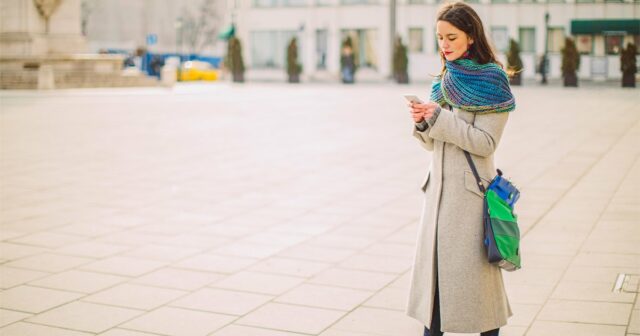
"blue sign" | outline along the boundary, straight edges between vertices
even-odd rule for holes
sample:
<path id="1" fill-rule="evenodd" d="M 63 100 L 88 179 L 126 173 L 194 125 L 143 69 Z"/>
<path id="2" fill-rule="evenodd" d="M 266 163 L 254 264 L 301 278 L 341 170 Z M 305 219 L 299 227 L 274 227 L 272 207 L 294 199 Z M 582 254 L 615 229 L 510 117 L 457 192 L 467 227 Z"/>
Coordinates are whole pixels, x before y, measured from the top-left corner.
<path id="1" fill-rule="evenodd" d="M 146 38 L 146 44 L 149 45 L 155 45 L 157 42 L 157 34 L 148 34 Z"/>

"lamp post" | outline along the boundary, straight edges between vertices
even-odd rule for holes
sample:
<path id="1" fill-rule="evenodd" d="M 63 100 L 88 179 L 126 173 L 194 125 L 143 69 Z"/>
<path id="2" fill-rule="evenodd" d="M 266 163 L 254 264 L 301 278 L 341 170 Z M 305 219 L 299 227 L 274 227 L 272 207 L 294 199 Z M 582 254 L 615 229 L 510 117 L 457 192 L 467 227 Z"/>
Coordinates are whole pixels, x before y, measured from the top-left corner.
<path id="1" fill-rule="evenodd" d="M 547 56 L 548 50 L 548 26 L 549 18 L 550 16 L 548 12 L 545 12 L 545 39 L 544 52 L 540 68 L 541 68 L 541 72 L 542 78 L 541 84 L 547 84 L 547 75 L 546 77 L 547 72 L 548 58 L 547 60 L 548 54 Z"/>

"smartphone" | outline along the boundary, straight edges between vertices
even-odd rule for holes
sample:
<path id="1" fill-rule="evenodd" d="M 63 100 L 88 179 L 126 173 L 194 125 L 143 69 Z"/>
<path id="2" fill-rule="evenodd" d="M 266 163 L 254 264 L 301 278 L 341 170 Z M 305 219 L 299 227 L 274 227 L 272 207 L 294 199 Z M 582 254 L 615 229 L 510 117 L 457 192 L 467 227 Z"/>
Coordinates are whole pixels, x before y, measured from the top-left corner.
<path id="1" fill-rule="evenodd" d="M 423 102 L 418 96 L 409 94 L 405 94 L 404 96 L 407 101 L 415 103 L 420 103 L 422 104 Z"/>

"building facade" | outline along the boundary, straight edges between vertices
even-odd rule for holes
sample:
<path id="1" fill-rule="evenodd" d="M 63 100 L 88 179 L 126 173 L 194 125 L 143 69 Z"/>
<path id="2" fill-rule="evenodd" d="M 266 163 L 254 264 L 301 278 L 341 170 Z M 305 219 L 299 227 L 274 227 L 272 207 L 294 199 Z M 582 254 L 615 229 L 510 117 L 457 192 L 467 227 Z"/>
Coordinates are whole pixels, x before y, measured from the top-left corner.
<path id="1" fill-rule="evenodd" d="M 284 72 L 287 44 L 292 37 L 297 37 L 303 72 L 307 78 L 322 77 L 339 77 L 340 46 L 346 36 L 351 36 L 360 68 L 380 78 L 388 78 L 391 70 L 389 0 L 229 0 L 227 19 L 235 21 L 237 36 L 243 41 L 245 62 L 252 73 Z M 479 14 L 501 60 L 506 62 L 505 53 L 509 45 L 509 38 L 519 42 L 524 66 L 524 78 L 536 77 L 536 66 L 547 45 L 551 78 L 560 78 L 561 51 L 565 36 L 573 37 L 581 54 L 581 65 L 578 74 L 579 78 L 602 79 L 621 78 L 619 50 L 628 43 L 640 44 L 640 0 L 480 0 L 468 2 Z M 438 72 L 440 67 L 435 29 L 435 17 L 441 2 L 436 0 L 398 0 L 397 7 L 396 32 L 409 47 L 409 75 L 414 80 L 429 80 L 429 75 Z M 550 18 L 545 22 L 546 12 Z"/>

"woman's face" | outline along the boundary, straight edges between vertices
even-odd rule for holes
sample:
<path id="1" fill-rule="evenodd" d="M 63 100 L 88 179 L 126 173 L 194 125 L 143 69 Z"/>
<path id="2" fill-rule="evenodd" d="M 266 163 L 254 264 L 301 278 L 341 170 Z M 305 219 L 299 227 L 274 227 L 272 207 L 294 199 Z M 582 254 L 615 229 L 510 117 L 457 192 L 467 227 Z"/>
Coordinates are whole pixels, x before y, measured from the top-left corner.
<path id="1" fill-rule="evenodd" d="M 473 41 L 467 34 L 450 23 L 446 21 L 438 20 L 436 26 L 438 43 L 440 50 L 448 61 L 453 61 L 461 57 L 469 48 Z"/>

